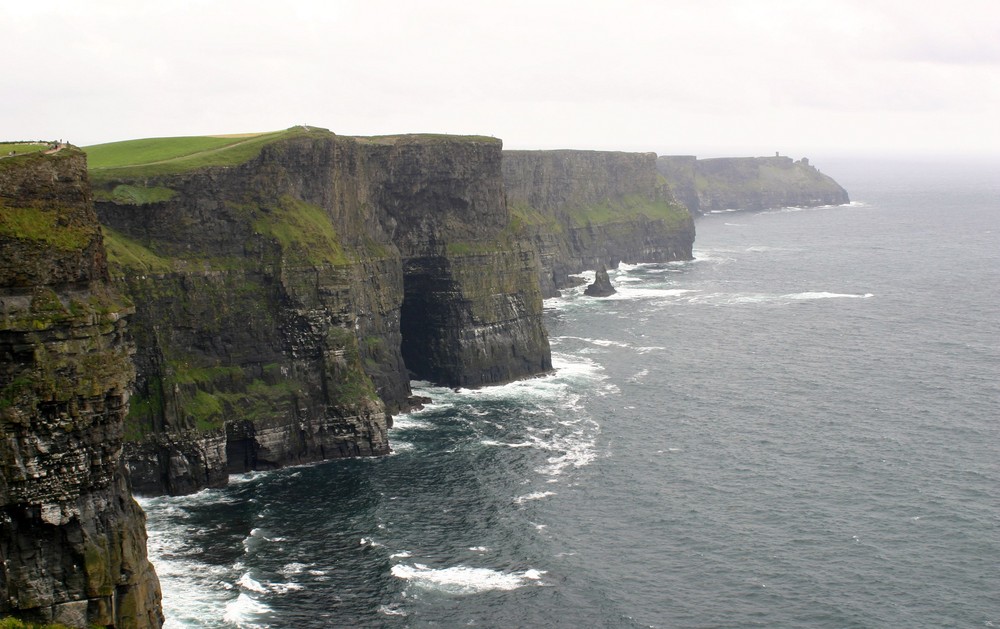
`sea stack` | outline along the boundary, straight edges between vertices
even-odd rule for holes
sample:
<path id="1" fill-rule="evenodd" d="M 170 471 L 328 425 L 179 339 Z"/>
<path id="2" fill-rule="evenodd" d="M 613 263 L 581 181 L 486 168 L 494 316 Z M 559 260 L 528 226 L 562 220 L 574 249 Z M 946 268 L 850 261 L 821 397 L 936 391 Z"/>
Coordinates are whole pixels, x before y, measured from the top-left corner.
<path id="1" fill-rule="evenodd" d="M 614 294 L 617 292 L 612 285 L 607 271 L 603 264 L 597 269 L 594 282 L 585 289 L 585 295 L 596 297 L 606 297 Z"/>

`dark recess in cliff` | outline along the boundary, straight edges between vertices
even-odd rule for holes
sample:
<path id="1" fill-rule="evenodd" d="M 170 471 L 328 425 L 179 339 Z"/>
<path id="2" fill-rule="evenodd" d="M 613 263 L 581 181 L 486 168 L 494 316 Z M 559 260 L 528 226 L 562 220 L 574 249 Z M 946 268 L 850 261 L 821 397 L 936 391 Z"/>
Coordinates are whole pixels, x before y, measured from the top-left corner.
<path id="1" fill-rule="evenodd" d="M 482 386 L 537 374 L 552 368 L 543 326 L 534 249 L 511 236 L 503 200 L 499 140 L 478 137 L 412 136 L 354 139 L 313 128 L 294 128 L 264 144 L 259 153 L 238 164 L 156 171 L 156 166 L 122 167 L 95 170 L 99 215 L 107 227 L 114 272 L 119 286 L 138 304 L 133 326 L 138 346 L 136 399 L 128 423 L 127 455 L 135 488 L 145 493 L 185 493 L 226 483 L 229 473 L 339 457 L 387 454 L 389 412 L 408 407 L 410 374 L 451 386 Z"/>

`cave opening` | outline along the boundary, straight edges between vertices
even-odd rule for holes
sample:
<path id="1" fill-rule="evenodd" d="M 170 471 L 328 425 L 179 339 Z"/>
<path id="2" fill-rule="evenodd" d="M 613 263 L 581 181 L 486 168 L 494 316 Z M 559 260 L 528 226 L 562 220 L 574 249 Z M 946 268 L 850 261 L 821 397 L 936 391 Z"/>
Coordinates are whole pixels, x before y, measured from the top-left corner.
<path id="1" fill-rule="evenodd" d="M 401 351 L 404 363 L 412 379 L 425 380 L 439 385 L 454 386 L 455 374 L 450 364 L 447 337 L 450 315 L 448 282 L 442 279 L 440 273 L 433 273 L 429 266 L 437 266 L 426 260 L 421 265 L 407 260 L 408 269 L 404 273 L 403 284 L 404 292 L 400 315 Z"/>

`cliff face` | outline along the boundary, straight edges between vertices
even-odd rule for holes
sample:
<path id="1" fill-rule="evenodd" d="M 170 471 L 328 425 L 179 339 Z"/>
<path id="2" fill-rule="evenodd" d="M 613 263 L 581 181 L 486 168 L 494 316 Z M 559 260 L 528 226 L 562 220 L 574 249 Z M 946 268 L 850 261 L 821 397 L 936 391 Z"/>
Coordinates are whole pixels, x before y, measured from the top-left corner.
<path id="1" fill-rule="evenodd" d="M 229 473 L 322 459 L 388 453 L 389 411 L 407 406 L 410 373 L 445 385 L 470 386 L 502 382 L 544 371 L 551 366 L 537 285 L 524 280 L 538 275 L 533 251 L 503 237 L 507 221 L 499 171 L 500 142 L 486 139 L 419 136 L 357 140 L 310 128 L 289 133 L 265 145 L 255 157 L 238 165 L 202 167 L 160 174 L 121 168 L 97 171 L 100 219 L 109 227 L 109 249 L 118 283 L 138 305 L 133 327 L 138 347 L 136 396 L 128 422 L 128 462 L 137 491 L 183 493 L 225 483 Z"/>
<path id="2" fill-rule="evenodd" d="M 656 154 L 564 150 L 560 151 L 504 151 L 503 172 L 508 202 L 515 219 L 538 249 L 542 270 L 540 281 L 545 296 L 558 295 L 558 289 L 570 285 L 568 275 L 603 265 L 615 266 L 620 262 L 656 262 L 690 259 L 694 237 L 694 226 L 690 213 L 676 201 L 656 168 Z"/>
<path id="3" fill-rule="evenodd" d="M 404 268 L 404 296 L 401 313 L 402 351 L 407 367 L 419 378 L 451 386 L 478 386 L 506 381 L 551 370 L 550 350 L 542 322 L 542 297 L 537 279 L 539 266 L 533 247 L 511 231 L 501 172 L 501 141 L 488 138 L 413 137 L 374 139 L 369 147 L 373 172 L 382 173 L 384 178 L 375 186 L 378 207 L 387 231 L 401 252 Z"/>
<path id="4" fill-rule="evenodd" d="M 158 581 L 146 557 L 144 516 L 132 498 L 122 465 L 122 434 L 133 370 L 130 359 L 134 348 L 125 335 L 125 322 L 133 307 L 110 287 L 101 234 L 90 200 L 85 156 L 77 149 L 65 148 L 52 155 L 37 154 L 0 160 L 0 387 L 0 615 L 12 615 L 36 622 L 57 622 L 72 626 L 159 627 L 162 621 Z"/>
<path id="5" fill-rule="evenodd" d="M 821 173 L 804 158 L 796 162 L 788 157 L 720 158 L 699 160 L 692 156 L 660 156 L 657 161 L 657 168 L 667 180 L 674 195 L 694 213 L 699 214 L 730 209 L 755 210 L 785 207 L 810 207 L 848 203 L 849 199 L 846 191 L 831 178 Z"/>
<path id="6" fill-rule="evenodd" d="M 136 490 L 146 493 L 186 493 L 227 483 L 228 474 L 328 458 L 388 453 L 388 416 L 371 375 L 382 384 L 385 397 L 398 404 L 409 392 L 399 353 L 390 343 L 398 328 L 401 271 L 398 256 L 388 249 L 376 222 L 366 221 L 362 211 L 366 192 L 349 173 L 358 168 L 359 155 L 353 142 L 337 142 L 328 132 L 303 133 L 265 146 L 255 159 L 241 165 L 199 168 L 186 172 L 130 179 L 128 169 L 98 173 L 98 213 L 109 230 L 109 250 L 119 285 L 138 305 L 132 325 L 138 348 L 136 397 L 128 421 L 127 461 Z M 365 361 L 378 351 L 384 357 L 372 374 L 365 371 Z M 158 189 L 166 199 L 145 202 Z"/>

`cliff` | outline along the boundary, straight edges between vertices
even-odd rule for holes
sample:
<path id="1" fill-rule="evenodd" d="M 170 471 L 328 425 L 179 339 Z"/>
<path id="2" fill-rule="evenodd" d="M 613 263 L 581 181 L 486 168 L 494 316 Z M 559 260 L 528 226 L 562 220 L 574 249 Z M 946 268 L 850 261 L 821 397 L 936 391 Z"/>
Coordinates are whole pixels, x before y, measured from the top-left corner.
<path id="1" fill-rule="evenodd" d="M 571 285 L 570 274 L 603 266 L 615 267 L 620 262 L 657 262 L 691 259 L 695 231 L 691 215 L 672 195 L 665 180 L 656 170 L 656 154 L 595 151 L 560 150 L 556 151 L 505 151 L 503 157 L 504 182 L 511 211 L 520 228 L 538 249 L 541 266 L 540 284 L 546 297 L 558 294 L 558 289 Z"/>
<path id="2" fill-rule="evenodd" d="M 513 232 L 504 193 L 501 166 L 501 141 L 492 138 L 441 136 L 403 136 L 365 139 L 378 214 L 403 260 L 404 296 L 401 311 L 402 355 L 409 370 L 418 378 L 450 386 L 478 386 L 505 382 L 551 370 L 551 357 L 542 319 L 542 295 L 538 282 L 538 259 L 530 243 Z"/>
<path id="3" fill-rule="evenodd" d="M 784 156 L 766 157 L 698 159 L 693 156 L 659 156 L 656 169 L 667 179 L 672 193 L 696 215 L 732 209 L 753 210 L 786 207 L 810 207 L 849 203 L 848 193 L 831 178 L 819 172 L 806 158 L 796 161 Z"/>
<path id="4" fill-rule="evenodd" d="M 158 581 L 146 556 L 144 516 L 132 498 L 122 464 L 123 427 L 133 375 L 131 356 L 135 348 L 126 338 L 125 325 L 133 307 L 110 287 L 101 232 L 91 202 L 84 153 L 68 146 L 52 154 L 36 154 L 0 159 L 0 376 L 0 615 L 12 615 L 34 622 L 56 622 L 71 626 L 159 627 L 162 621 Z"/>
<path id="5" fill-rule="evenodd" d="M 339 457 L 387 454 L 390 411 L 408 407 L 410 375 L 449 386 L 476 386 L 507 381 L 550 370 L 548 343 L 541 321 L 541 302 L 534 249 L 511 235 L 502 187 L 499 140 L 478 137 L 418 136 L 354 139 L 310 127 L 240 140 L 197 138 L 141 141 L 91 148 L 98 213 L 108 232 L 108 247 L 117 284 L 138 304 L 132 325 L 138 348 L 136 394 L 127 423 L 127 458 L 135 489 L 147 493 L 185 493 L 225 483 L 229 473 Z"/>

